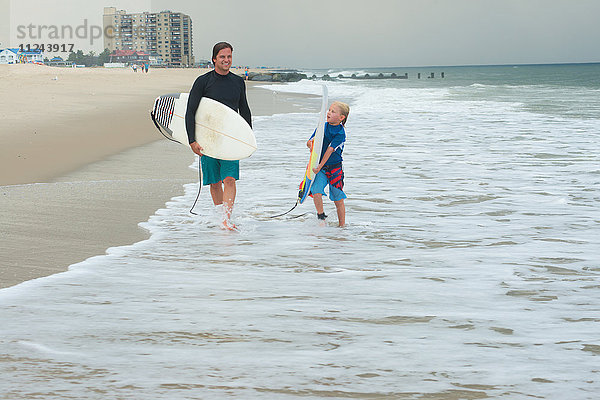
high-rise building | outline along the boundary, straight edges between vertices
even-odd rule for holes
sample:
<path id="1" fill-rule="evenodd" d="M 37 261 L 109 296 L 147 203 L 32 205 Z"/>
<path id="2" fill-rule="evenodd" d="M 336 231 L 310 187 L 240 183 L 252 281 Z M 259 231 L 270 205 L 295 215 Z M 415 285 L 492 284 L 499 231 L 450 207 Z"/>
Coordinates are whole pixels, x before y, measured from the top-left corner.
<path id="1" fill-rule="evenodd" d="M 103 19 L 104 35 L 104 47 L 111 51 L 120 50 L 126 50 L 143 51 L 151 55 L 149 56 L 161 61 L 164 65 L 181 67 L 181 66 L 194 66 L 194 58 L 192 48 L 192 22 L 189 16 L 181 13 L 166 11 L 155 13 L 146 12 L 140 13 L 128 13 L 123 10 L 118 10 L 114 7 L 105 7 Z"/>

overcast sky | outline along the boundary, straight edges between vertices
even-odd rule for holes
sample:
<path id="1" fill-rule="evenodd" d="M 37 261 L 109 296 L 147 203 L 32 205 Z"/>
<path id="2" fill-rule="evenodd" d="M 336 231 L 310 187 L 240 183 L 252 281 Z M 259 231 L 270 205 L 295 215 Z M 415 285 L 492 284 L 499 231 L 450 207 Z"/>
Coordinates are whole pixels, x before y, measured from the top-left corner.
<path id="1" fill-rule="evenodd" d="M 0 0 L 0 19 L 9 14 L 10 44 L 37 43 L 42 39 L 26 37 L 17 39 L 18 26 L 64 25 L 81 26 L 86 18 L 89 25 L 102 26 L 103 6 L 112 6 L 132 12 L 169 10 L 189 14 L 193 22 L 195 59 L 209 59 L 213 43 L 224 40 L 234 45 L 234 64 L 257 66 L 275 66 L 305 68 L 504 64 L 577 62 L 600 62 L 600 0 L 299 0 L 231 0 L 223 1 L 205 0 L 58 0 L 51 2 L 36 0 Z M 90 43 L 90 37 L 75 43 L 85 51 L 102 51 L 102 39 Z M 0 41 L 3 48 L 7 43 L 5 21 L 1 21 L 4 29 L 0 28 Z M 73 40 L 53 40 L 70 44 Z M 10 3 L 10 14 L 5 12 Z"/>

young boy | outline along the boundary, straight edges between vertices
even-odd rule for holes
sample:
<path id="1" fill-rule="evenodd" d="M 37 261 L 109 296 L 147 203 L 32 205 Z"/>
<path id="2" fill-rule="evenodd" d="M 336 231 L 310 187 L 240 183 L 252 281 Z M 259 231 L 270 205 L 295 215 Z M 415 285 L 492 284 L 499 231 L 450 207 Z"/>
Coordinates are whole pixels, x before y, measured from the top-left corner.
<path id="1" fill-rule="evenodd" d="M 335 204 L 340 228 L 345 225 L 345 210 L 344 199 L 347 197 L 343 191 L 343 181 L 342 154 L 344 147 L 346 136 L 344 126 L 349 113 L 349 106 L 341 102 L 337 101 L 332 103 L 327 113 L 327 121 L 324 128 L 324 136 L 320 162 L 318 166 L 312 169 L 316 174 L 311 188 L 311 192 L 319 219 L 323 221 L 327 217 L 324 212 L 322 197 L 324 193 L 325 186 L 329 185 L 329 197 Z M 314 139 L 314 132 L 306 145 L 312 150 Z"/>

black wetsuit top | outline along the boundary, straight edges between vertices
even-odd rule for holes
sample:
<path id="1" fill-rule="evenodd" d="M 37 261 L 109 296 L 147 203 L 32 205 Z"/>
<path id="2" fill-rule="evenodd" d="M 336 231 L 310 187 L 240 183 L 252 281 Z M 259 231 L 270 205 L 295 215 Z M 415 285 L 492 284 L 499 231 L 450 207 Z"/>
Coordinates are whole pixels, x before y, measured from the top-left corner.
<path id="1" fill-rule="evenodd" d="M 195 142 L 195 115 L 202 97 L 207 97 L 220 102 L 237 112 L 252 126 L 251 119 L 251 112 L 247 102 L 245 83 L 243 78 L 230 72 L 226 75 L 221 75 L 213 70 L 198 77 L 195 81 L 190 92 L 188 100 L 185 118 L 186 127 L 189 143 Z"/>

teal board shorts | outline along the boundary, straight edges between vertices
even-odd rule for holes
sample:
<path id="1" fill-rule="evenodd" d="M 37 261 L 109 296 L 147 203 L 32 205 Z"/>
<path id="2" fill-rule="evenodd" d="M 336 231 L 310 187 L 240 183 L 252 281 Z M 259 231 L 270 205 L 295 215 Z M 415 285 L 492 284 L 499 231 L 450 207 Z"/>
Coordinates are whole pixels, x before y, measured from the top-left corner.
<path id="1" fill-rule="evenodd" d="M 228 177 L 232 177 L 237 181 L 239 178 L 239 160 L 222 160 L 203 155 L 200 159 L 202 168 L 203 178 L 203 185 L 208 185 L 217 183 Z"/>

